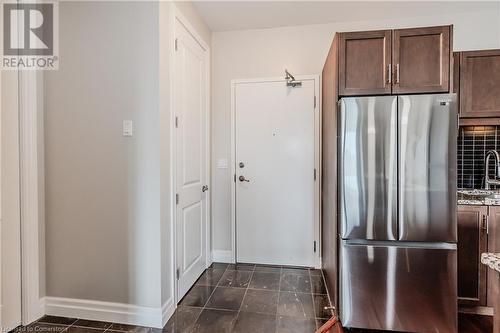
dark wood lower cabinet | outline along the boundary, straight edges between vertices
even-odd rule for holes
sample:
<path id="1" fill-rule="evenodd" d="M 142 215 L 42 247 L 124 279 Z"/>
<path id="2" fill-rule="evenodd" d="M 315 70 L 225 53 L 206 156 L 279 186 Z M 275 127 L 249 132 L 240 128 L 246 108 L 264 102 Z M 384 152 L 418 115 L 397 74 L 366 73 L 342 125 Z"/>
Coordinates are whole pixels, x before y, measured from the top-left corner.
<path id="1" fill-rule="evenodd" d="M 480 254 L 487 251 L 487 235 L 485 226 L 488 213 L 488 207 L 484 206 L 459 205 L 457 222 L 458 226 L 458 290 L 459 304 L 471 306 L 487 306 L 487 273 L 486 266 L 480 263 Z"/>
<path id="2" fill-rule="evenodd" d="M 489 219 L 488 228 L 488 243 L 487 252 L 500 252 L 500 206 L 490 206 L 488 215 Z M 495 298 L 500 294 L 500 290 L 498 290 L 498 274 L 492 270 L 490 268 L 487 272 L 487 306 L 494 307 L 495 305 Z"/>

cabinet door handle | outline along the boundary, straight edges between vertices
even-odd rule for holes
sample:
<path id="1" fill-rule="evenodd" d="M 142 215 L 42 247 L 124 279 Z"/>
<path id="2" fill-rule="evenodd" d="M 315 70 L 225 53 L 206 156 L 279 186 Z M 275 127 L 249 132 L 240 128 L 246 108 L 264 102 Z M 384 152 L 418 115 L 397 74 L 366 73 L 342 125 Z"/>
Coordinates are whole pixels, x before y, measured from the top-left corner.
<path id="1" fill-rule="evenodd" d="M 396 76 L 395 83 L 398 84 L 400 83 L 400 67 L 399 63 L 397 64 L 396 65 Z"/>
<path id="2" fill-rule="evenodd" d="M 388 64 L 387 67 L 387 83 L 390 84 L 392 83 L 392 64 Z"/>
<path id="3" fill-rule="evenodd" d="M 482 222 L 482 229 L 486 231 L 486 234 L 490 233 L 489 232 L 489 216 L 485 215 L 483 215 Z"/>

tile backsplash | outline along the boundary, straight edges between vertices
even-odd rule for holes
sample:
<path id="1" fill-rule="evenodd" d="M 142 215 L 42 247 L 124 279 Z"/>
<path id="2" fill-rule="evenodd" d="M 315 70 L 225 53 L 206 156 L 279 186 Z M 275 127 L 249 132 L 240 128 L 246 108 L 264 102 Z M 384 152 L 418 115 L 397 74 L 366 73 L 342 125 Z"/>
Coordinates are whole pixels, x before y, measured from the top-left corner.
<path id="1" fill-rule="evenodd" d="M 500 126 L 462 126 L 459 131 L 458 143 L 457 166 L 458 170 L 457 177 L 458 183 L 457 188 L 478 189 L 483 188 L 484 184 L 484 164 L 485 154 L 490 150 L 500 150 Z M 489 170 L 490 179 L 496 175 L 495 170 L 494 159 L 490 157 Z"/>

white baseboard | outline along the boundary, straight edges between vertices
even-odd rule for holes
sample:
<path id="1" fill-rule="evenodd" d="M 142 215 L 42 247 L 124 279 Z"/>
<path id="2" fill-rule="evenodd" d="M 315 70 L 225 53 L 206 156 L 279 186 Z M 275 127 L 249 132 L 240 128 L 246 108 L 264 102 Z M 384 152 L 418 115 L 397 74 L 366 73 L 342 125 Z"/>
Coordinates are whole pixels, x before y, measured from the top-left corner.
<path id="1" fill-rule="evenodd" d="M 45 315 L 45 298 L 39 298 L 37 302 L 33 302 L 30 306 L 30 311 L 27 311 L 26 316 L 22 318 L 22 325 L 26 326 L 36 321 L 41 318 Z"/>
<path id="2" fill-rule="evenodd" d="M 234 263 L 232 251 L 228 250 L 213 250 L 212 253 L 212 262 L 229 263 Z"/>
<path id="3" fill-rule="evenodd" d="M 173 297 L 171 297 L 168 301 L 163 304 L 162 309 L 162 326 L 163 328 L 174 313 L 176 309 L 176 307 L 173 301 Z"/>
<path id="4" fill-rule="evenodd" d="M 45 297 L 45 313 L 48 315 L 68 317 L 111 322 L 151 327 L 158 328 L 162 328 L 176 309 L 171 298 L 161 307 L 156 308 L 139 306 L 128 304 L 79 299 L 52 297 Z"/>

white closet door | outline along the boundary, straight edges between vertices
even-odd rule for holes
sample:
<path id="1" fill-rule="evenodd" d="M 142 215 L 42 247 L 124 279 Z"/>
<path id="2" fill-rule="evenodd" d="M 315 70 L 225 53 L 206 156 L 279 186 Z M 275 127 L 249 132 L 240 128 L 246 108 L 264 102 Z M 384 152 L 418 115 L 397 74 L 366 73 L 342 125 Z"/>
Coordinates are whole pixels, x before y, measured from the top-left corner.
<path id="1" fill-rule="evenodd" d="M 206 145 L 207 117 L 208 113 L 206 100 L 207 60 L 206 51 L 177 19 L 175 29 L 176 44 L 175 61 L 175 72 L 176 84 L 174 88 L 175 111 L 177 120 L 176 137 L 176 183 L 178 199 L 176 210 L 177 247 L 178 291 L 178 299 L 180 300 L 203 272 L 206 267 L 207 257 L 206 245 L 207 193 L 203 188 L 207 184 Z"/>

